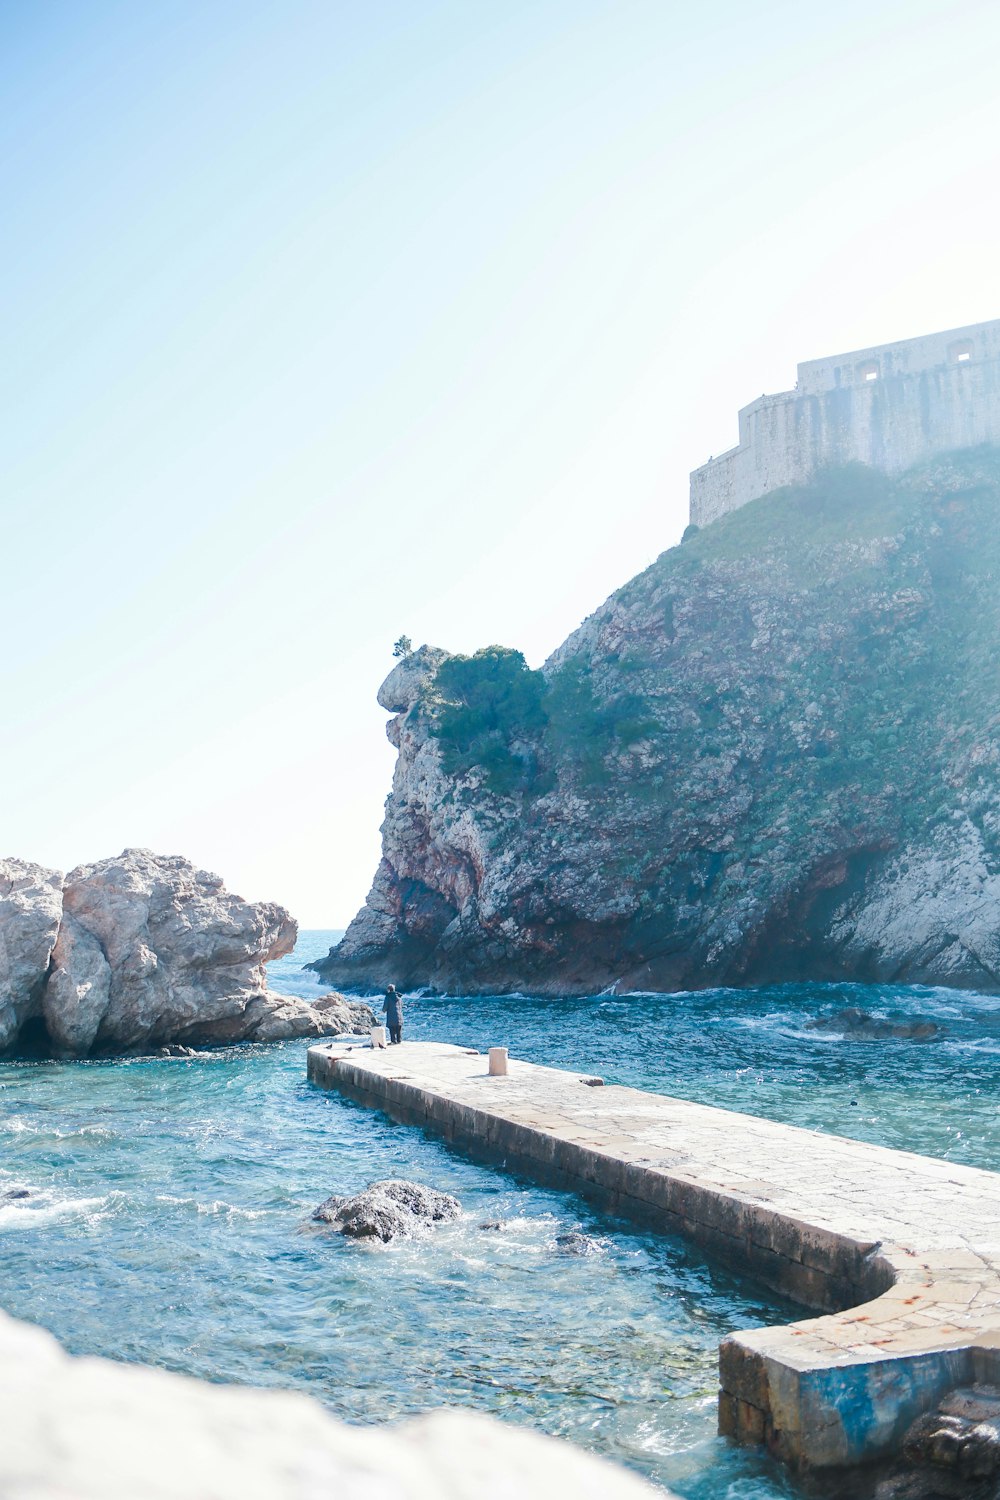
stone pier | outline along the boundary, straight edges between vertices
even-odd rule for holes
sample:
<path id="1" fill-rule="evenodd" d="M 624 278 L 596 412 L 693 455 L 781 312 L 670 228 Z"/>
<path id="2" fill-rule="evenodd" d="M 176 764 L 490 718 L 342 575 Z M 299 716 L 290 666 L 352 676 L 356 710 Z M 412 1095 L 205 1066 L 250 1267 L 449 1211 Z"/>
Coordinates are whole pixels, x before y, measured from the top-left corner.
<path id="1" fill-rule="evenodd" d="M 510 1060 L 506 1075 L 489 1075 L 487 1056 L 451 1045 L 410 1042 L 379 1052 L 364 1044 L 335 1042 L 310 1047 L 307 1066 L 313 1082 L 547 1184 L 581 1193 L 611 1211 L 696 1242 L 718 1259 L 823 1316 L 731 1336 L 720 1347 L 719 1430 L 745 1443 L 762 1443 L 796 1468 L 838 1469 L 870 1462 L 895 1454 L 909 1424 L 955 1386 L 1000 1381 L 1000 1175 L 620 1086 L 605 1086 L 597 1078 Z"/>

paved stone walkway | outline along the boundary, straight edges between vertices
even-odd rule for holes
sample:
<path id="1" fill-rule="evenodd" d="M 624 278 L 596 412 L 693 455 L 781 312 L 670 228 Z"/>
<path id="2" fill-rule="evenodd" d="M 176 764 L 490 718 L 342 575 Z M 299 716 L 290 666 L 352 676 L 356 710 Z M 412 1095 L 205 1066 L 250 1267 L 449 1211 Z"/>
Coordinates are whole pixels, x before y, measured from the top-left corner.
<path id="1" fill-rule="evenodd" d="M 382 1051 L 358 1043 L 324 1043 L 308 1051 L 312 1080 L 554 1185 L 585 1193 L 609 1208 L 694 1240 L 728 1263 L 825 1316 L 732 1336 L 720 1348 L 720 1429 L 742 1441 L 765 1443 L 794 1466 L 846 1467 L 896 1451 L 908 1424 L 956 1385 L 1000 1380 L 1000 1175 L 628 1088 L 602 1085 L 582 1075 L 511 1060 L 507 1077 L 489 1077 L 486 1056 L 443 1044 L 407 1043 Z"/>

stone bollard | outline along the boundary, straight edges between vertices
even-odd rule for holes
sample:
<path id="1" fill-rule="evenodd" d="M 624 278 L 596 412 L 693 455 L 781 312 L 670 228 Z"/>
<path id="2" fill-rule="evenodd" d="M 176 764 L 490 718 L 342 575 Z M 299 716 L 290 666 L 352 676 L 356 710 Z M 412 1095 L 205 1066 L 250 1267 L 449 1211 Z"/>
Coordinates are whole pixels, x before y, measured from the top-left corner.
<path id="1" fill-rule="evenodd" d="M 385 1049 L 387 1045 L 387 1035 L 385 1026 L 381 1025 L 376 1025 L 371 1027 L 371 1043 L 373 1049 Z"/>
<path id="2" fill-rule="evenodd" d="M 494 1076 L 506 1076 L 508 1072 L 508 1049 L 504 1047 L 490 1047 L 489 1052 L 489 1075 Z"/>

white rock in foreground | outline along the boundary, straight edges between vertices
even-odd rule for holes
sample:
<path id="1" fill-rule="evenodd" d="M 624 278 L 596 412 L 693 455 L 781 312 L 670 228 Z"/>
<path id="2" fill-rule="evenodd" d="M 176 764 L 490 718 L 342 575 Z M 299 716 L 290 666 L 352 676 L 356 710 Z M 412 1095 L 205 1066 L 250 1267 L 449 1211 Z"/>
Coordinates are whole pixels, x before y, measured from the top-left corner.
<path id="1" fill-rule="evenodd" d="M 160 1370 L 68 1356 L 48 1333 L 0 1314 L 0 1494 L 7 1500 L 285 1500 L 512 1500 L 550 1500 L 553 1495 L 571 1495 L 577 1500 L 664 1500 L 664 1494 L 630 1474 L 560 1441 L 470 1413 L 443 1411 L 391 1429 L 361 1429 L 340 1424 L 306 1396 L 206 1384 Z"/>

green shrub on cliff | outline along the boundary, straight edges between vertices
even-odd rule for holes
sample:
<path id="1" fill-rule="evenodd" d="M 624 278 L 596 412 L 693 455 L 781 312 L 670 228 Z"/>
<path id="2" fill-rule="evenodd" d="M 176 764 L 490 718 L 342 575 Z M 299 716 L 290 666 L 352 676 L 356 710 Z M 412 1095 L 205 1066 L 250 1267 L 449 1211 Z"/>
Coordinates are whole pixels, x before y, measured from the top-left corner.
<path id="1" fill-rule="evenodd" d="M 537 771 L 537 756 L 533 748 L 544 730 L 547 716 L 543 705 L 544 679 L 541 672 L 529 668 L 521 652 L 500 646 L 489 646 L 470 656 L 457 655 L 447 658 L 439 668 L 433 684 L 431 733 L 439 740 L 443 765 L 449 775 L 461 775 L 475 768 L 483 770 L 489 789 L 503 795 L 530 784 Z"/>
<path id="2" fill-rule="evenodd" d="M 645 697 L 633 691 L 624 691 L 604 700 L 595 692 L 591 667 L 579 658 L 573 658 L 551 674 L 544 702 L 548 721 L 546 743 L 553 758 L 568 767 L 574 767 L 579 780 L 595 787 L 603 784 L 608 780 L 607 758 L 613 753 L 659 733 L 659 725 L 650 713 Z"/>
<path id="3" fill-rule="evenodd" d="M 582 785 L 598 788 L 609 782 L 608 757 L 661 732 L 642 693 L 626 690 L 606 699 L 596 695 L 589 670 L 578 660 L 569 661 L 546 681 L 542 673 L 529 668 L 521 652 L 493 645 L 470 656 L 457 655 L 446 659 L 438 670 L 428 702 L 431 715 L 430 732 L 440 743 L 443 766 L 449 775 L 460 776 L 476 768 L 484 773 L 488 789 L 503 796 L 518 791 L 537 797 L 552 789 L 554 782 L 553 764 L 560 764 Z"/>

